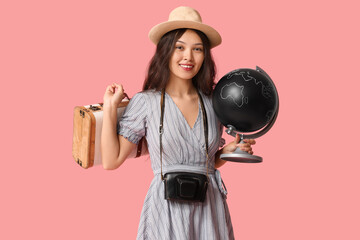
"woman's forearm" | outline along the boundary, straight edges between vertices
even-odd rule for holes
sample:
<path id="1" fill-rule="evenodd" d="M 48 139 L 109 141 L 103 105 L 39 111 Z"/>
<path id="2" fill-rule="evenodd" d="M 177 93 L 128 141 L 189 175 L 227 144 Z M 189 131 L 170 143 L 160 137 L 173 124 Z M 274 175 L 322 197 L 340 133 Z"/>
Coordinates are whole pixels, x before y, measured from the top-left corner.
<path id="1" fill-rule="evenodd" d="M 106 169 L 113 169 L 117 167 L 117 162 L 119 154 L 120 148 L 119 140 L 116 132 L 117 120 L 117 106 L 107 105 L 104 104 L 103 113 L 103 121 L 101 137 L 101 154 L 103 167 Z"/>
<path id="2" fill-rule="evenodd" d="M 215 157 L 215 168 L 218 168 L 225 164 L 227 162 L 224 160 L 220 159 L 220 155 L 223 153 L 223 149 L 224 148 L 220 149 L 216 152 Z"/>

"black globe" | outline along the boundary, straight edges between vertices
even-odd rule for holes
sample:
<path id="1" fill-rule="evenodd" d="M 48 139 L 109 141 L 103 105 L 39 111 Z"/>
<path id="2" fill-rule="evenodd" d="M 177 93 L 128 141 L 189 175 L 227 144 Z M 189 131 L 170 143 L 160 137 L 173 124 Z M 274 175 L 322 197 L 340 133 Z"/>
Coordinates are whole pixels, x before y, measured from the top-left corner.
<path id="1" fill-rule="evenodd" d="M 256 70 L 244 68 L 238 69 L 230 72 L 220 79 L 215 88 L 213 94 L 213 106 L 216 114 L 221 123 L 226 127 L 233 126 L 237 132 L 248 133 L 258 131 L 267 125 L 277 114 L 279 103 L 277 91 L 274 84 L 270 78 L 261 68 L 257 67 Z"/>

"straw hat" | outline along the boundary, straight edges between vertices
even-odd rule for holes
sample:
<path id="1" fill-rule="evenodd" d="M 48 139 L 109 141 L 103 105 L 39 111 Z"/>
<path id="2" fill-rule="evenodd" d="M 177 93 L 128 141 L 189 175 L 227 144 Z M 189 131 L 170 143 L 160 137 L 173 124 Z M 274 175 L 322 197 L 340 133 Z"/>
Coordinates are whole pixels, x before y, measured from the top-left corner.
<path id="1" fill-rule="evenodd" d="M 220 44 L 222 40 L 220 34 L 213 28 L 207 25 L 202 23 L 201 15 L 194 9 L 189 7 L 185 7 L 181 6 L 176 8 L 170 13 L 168 21 L 159 24 L 155 26 L 150 30 L 149 35 L 150 40 L 154 43 L 157 44 L 163 35 L 168 32 L 176 29 L 183 28 L 187 28 L 194 29 L 198 30 L 202 32 L 207 36 L 210 41 L 210 46 L 212 48 Z"/>

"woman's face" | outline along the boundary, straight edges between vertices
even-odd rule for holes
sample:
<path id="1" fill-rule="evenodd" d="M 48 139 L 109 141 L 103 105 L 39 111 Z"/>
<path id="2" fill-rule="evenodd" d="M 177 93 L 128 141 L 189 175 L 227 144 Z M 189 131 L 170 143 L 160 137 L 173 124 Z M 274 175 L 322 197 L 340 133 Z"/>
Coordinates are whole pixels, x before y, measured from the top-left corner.
<path id="1" fill-rule="evenodd" d="M 201 67 L 204 59 L 204 49 L 203 44 L 200 38 L 195 31 L 190 30 L 186 30 L 184 34 L 179 38 L 175 44 L 175 48 L 173 53 L 170 59 L 169 65 L 170 73 L 170 79 L 174 78 L 182 80 L 190 80 L 197 74 Z"/>

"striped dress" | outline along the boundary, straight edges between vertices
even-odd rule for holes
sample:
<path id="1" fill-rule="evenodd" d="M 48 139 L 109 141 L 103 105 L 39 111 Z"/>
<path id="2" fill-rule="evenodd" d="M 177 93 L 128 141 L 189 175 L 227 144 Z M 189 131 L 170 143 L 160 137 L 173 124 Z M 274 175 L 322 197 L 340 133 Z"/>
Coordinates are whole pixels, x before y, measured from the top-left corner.
<path id="1" fill-rule="evenodd" d="M 222 126 L 217 119 L 213 110 L 211 98 L 201 93 L 207 114 L 209 130 L 209 176 L 210 180 L 204 203 L 190 203 L 164 200 L 164 187 L 160 173 L 159 127 L 160 119 L 160 105 L 161 91 L 149 90 L 136 94 L 131 100 L 118 124 L 118 134 L 122 135 L 130 141 L 136 144 L 142 137 L 146 136 L 151 163 L 154 176 L 145 199 L 138 229 L 137 239 L 154 240 L 223 240 L 234 239 L 233 229 L 226 199 L 226 191 L 223 187 L 219 171 L 214 169 L 215 154 L 219 148 L 221 143 Z M 165 94 L 164 132 L 162 141 L 163 147 L 163 173 L 174 171 L 188 171 L 202 173 L 206 173 L 206 153 L 201 106 L 199 100 L 198 117 L 192 129 L 175 103 L 169 95 Z"/>

